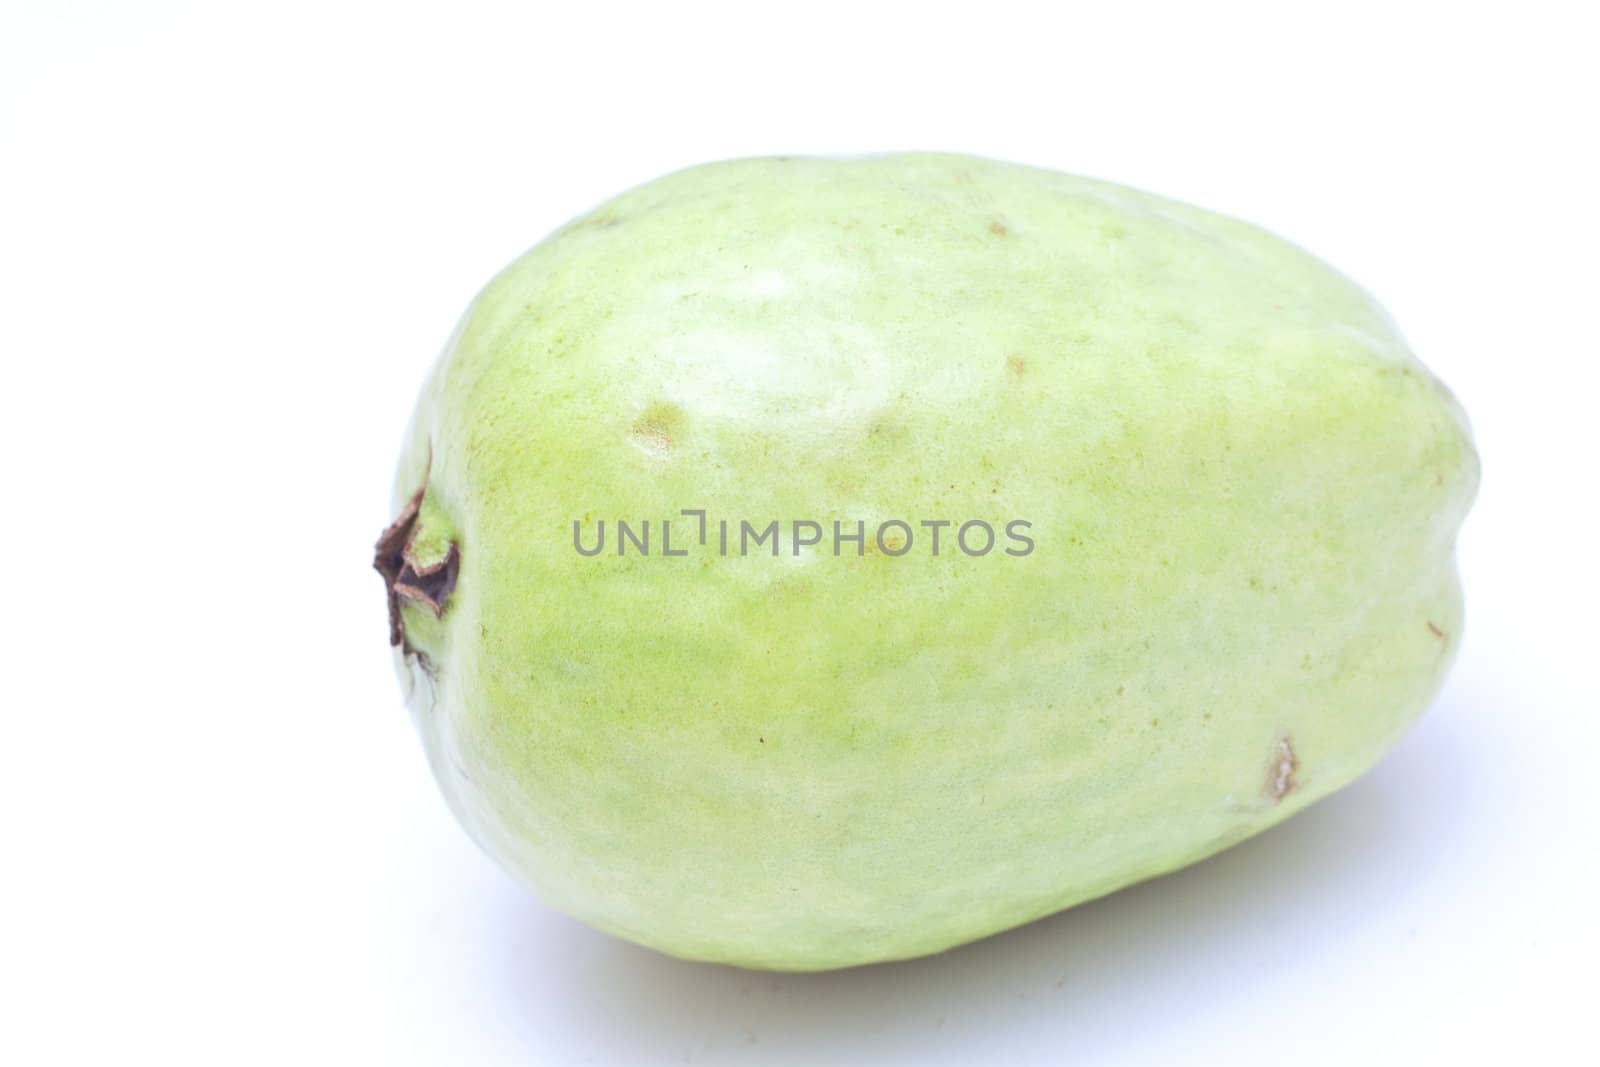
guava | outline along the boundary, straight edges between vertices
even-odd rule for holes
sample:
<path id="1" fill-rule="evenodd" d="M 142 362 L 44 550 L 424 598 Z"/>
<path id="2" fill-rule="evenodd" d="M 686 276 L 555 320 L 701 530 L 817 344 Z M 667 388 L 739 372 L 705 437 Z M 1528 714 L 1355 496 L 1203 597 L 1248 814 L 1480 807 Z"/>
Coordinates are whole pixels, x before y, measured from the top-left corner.
<path id="1" fill-rule="evenodd" d="M 1368 294 L 1306 252 L 1250 224 L 1104 182 L 957 155 L 907 154 L 850 159 L 770 158 L 701 165 L 632 190 L 565 226 L 504 270 L 474 299 L 422 391 L 399 463 L 394 522 L 378 544 L 398 668 L 444 798 L 479 844 L 549 904 L 608 932 L 683 957 L 784 971 L 833 968 L 937 953 L 1192 863 L 1276 824 L 1369 770 L 1417 718 L 1442 682 L 1462 629 L 1453 540 L 1477 489 L 1478 465 L 1463 412 Z"/>

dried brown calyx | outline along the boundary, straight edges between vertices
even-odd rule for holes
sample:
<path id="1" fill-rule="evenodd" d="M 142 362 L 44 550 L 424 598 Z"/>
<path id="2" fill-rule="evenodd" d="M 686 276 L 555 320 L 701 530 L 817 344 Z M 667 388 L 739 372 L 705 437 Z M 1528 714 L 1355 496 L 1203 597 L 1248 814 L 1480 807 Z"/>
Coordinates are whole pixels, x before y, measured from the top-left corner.
<path id="1" fill-rule="evenodd" d="M 447 600 L 455 587 L 459 572 L 459 549 L 452 541 L 443 557 L 429 563 L 419 563 L 413 551 L 426 484 L 409 499 L 399 516 L 383 531 L 375 546 L 374 567 L 384 578 L 387 592 L 391 645 L 410 649 L 406 642 L 401 611 L 401 600 L 408 600 L 427 606 L 437 618 L 443 616 Z"/>

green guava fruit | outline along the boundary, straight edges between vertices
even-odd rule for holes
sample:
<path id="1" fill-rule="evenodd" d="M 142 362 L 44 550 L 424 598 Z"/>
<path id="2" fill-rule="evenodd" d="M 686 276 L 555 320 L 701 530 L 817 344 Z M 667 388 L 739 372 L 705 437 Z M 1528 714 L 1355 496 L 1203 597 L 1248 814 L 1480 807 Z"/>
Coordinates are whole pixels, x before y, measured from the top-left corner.
<path id="1" fill-rule="evenodd" d="M 1370 769 L 1421 713 L 1447 671 L 1462 625 L 1453 540 L 1475 493 L 1479 469 L 1463 413 L 1368 295 L 1317 259 L 1252 225 L 1108 183 L 955 155 L 913 154 L 854 159 L 760 158 L 695 167 L 633 190 L 565 226 L 503 271 L 473 302 L 423 389 L 399 464 L 394 522 L 378 544 L 399 671 L 443 794 L 472 837 L 549 904 L 606 931 L 679 956 L 783 971 L 832 968 L 936 953 L 1192 863 L 1272 826 Z"/>

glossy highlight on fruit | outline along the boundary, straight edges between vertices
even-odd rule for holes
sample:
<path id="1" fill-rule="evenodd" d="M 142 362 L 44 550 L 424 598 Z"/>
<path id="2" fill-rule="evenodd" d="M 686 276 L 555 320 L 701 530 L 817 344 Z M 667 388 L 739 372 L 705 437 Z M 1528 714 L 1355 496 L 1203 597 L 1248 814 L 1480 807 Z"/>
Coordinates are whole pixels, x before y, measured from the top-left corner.
<path id="1" fill-rule="evenodd" d="M 695 167 L 630 191 L 562 228 L 499 274 L 470 306 L 423 390 L 406 439 L 378 564 L 390 593 L 391 637 L 410 705 L 445 797 L 473 838 L 545 901 L 604 930 L 678 956 L 770 969 L 815 970 L 932 954 L 1192 863 L 1275 824 L 1368 771 L 1418 717 L 1442 681 L 1461 632 L 1453 540 L 1475 494 L 1479 470 L 1463 413 L 1368 294 L 1309 254 L 1251 225 L 1101 181 L 955 155 L 911 154 L 848 159 L 751 159 Z"/>

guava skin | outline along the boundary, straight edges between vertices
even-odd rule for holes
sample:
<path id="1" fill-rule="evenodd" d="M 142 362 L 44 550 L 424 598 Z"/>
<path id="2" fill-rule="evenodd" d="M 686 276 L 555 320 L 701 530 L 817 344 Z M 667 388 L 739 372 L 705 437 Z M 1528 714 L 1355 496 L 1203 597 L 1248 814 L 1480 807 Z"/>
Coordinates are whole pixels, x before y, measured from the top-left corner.
<path id="1" fill-rule="evenodd" d="M 677 956 L 783 971 L 834 968 L 936 953 L 1192 863 L 1274 825 L 1370 769 L 1422 712 L 1441 683 L 1462 632 L 1453 540 L 1475 494 L 1479 469 L 1463 413 L 1368 294 L 1305 252 L 1249 224 L 1103 182 L 964 156 L 918 154 L 849 159 L 751 159 L 697 167 L 630 191 L 561 229 L 506 269 L 474 300 L 422 392 L 398 472 L 395 513 L 420 490 L 409 559 L 423 571 L 457 552 L 459 571 L 440 608 L 402 596 L 397 663 L 442 792 L 475 840 L 551 905 L 609 932 Z M 822 545 L 791 555 L 788 522 L 896 519 L 916 528 L 905 556 Z M 922 520 L 1030 521 L 1031 554 L 969 557 L 945 535 L 939 557 L 927 552 Z M 722 555 L 697 546 L 685 508 L 785 527 L 781 554 Z M 598 520 L 652 521 L 652 554 L 582 556 L 573 549 L 573 520 L 592 546 Z M 659 555 L 662 518 L 689 557 Z"/>

